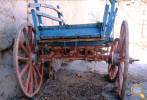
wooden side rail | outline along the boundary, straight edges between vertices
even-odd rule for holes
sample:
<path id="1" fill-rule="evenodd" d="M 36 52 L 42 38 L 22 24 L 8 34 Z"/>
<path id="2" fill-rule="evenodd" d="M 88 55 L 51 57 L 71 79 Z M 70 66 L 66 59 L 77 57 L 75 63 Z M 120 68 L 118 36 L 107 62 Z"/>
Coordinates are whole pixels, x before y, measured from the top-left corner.
<path id="1" fill-rule="evenodd" d="M 53 16 L 39 11 L 35 11 L 37 15 L 45 17 L 56 21 L 64 23 L 64 20 L 60 18 L 56 17 Z"/>
<path id="2" fill-rule="evenodd" d="M 63 15 L 61 11 L 60 12 L 60 7 L 59 6 L 55 7 L 49 4 L 41 4 L 37 2 L 35 3 L 29 3 L 28 6 L 29 7 L 33 9 L 34 9 L 34 11 L 38 17 L 38 19 L 42 17 L 40 16 L 48 18 L 52 20 L 60 22 L 59 23 L 59 25 L 64 25 L 65 23 L 63 19 L 62 20 L 63 16 Z M 55 11 L 58 15 L 58 17 L 55 17 L 49 14 L 47 14 L 43 12 L 41 12 L 37 9 L 35 8 L 40 8 L 41 7 L 48 8 Z M 40 22 L 42 21 L 39 21 L 39 24 L 42 24 Z"/>
<path id="3" fill-rule="evenodd" d="M 61 15 L 62 16 L 63 16 L 62 12 L 61 12 L 59 8 L 58 10 L 58 8 L 53 6 L 49 4 L 45 4 L 35 3 L 29 3 L 29 5 L 28 6 L 33 8 L 42 7 L 51 9 L 55 11 Z"/>

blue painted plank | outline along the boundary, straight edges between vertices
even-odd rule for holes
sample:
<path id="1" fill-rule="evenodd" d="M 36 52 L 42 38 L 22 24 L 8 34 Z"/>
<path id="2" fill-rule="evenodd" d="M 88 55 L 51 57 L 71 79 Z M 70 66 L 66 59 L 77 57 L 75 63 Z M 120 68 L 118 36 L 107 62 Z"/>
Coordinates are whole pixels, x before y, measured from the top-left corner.
<path id="1" fill-rule="evenodd" d="M 96 24 L 83 24 L 81 25 L 71 25 L 67 27 L 65 26 L 53 26 L 40 29 L 40 35 L 41 39 L 56 38 L 72 38 L 83 37 L 81 38 L 88 37 L 99 37 L 102 35 L 100 34 L 102 29 L 101 28 L 99 25 L 99 29 Z"/>
<path id="2" fill-rule="evenodd" d="M 109 5 L 107 4 L 106 3 L 105 8 L 103 19 L 103 29 L 104 31 L 107 26 L 108 17 L 109 11 Z"/>
<path id="3" fill-rule="evenodd" d="M 34 28 L 36 33 L 35 38 L 38 40 L 40 40 L 40 33 L 38 27 L 38 23 L 39 25 L 37 18 L 37 16 L 34 9 L 31 10 L 31 11 L 33 23 Z"/>
<path id="4" fill-rule="evenodd" d="M 102 28 L 102 23 L 91 23 L 89 24 L 76 24 L 68 25 L 58 26 L 60 25 L 54 26 L 40 26 L 39 29 L 42 30 L 50 30 L 63 29 L 68 29 L 81 28 Z"/>
<path id="5" fill-rule="evenodd" d="M 38 18 L 39 24 L 42 24 L 42 20 L 41 16 L 38 15 Z M 39 7 L 35 7 L 37 8 L 35 9 L 39 11 L 41 9 Z M 34 0 L 35 3 L 39 3 L 39 0 Z"/>
<path id="6" fill-rule="evenodd" d="M 108 24 L 108 27 L 106 29 L 106 35 L 107 37 L 111 34 L 108 33 L 111 33 L 113 29 L 114 25 L 117 12 L 117 8 L 116 8 L 113 16 L 110 20 Z"/>
<path id="7" fill-rule="evenodd" d="M 117 12 L 116 9 L 116 0 L 110 0 L 111 4 L 110 14 L 109 15 L 107 20 L 108 20 L 106 24 L 105 31 L 105 35 L 108 37 L 111 35 L 113 27 L 113 24 L 115 20 L 116 12 Z"/>
<path id="8" fill-rule="evenodd" d="M 80 29 L 67 29 L 53 30 L 44 30 L 40 31 L 40 37 L 44 39 L 47 38 L 59 38 L 63 37 L 66 38 L 81 37 L 96 37 L 100 36 L 100 30 L 97 28 L 84 28 Z"/>

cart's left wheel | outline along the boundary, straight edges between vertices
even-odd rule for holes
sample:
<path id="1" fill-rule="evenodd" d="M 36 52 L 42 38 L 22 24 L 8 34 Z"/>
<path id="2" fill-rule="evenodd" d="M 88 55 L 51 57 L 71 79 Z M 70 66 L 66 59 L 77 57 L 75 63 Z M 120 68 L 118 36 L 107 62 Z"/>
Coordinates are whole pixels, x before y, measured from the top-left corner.
<path id="1" fill-rule="evenodd" d="M 14 66 L 16 70 L 16 73 L 20 87 L 23 93 L 28 97 L 32 97 L 36 94 L 37 94 L 40 89 L 42 83 L 43 77 L 43 65 L 39 60 L 38 54 L 35 50 L 35 44 L 36 46 L 35 39 L 35 35 L 32 26 L 24 25 L 23 26 L 19 28 L 19 31 L 15 40 L 13 53 L 14 61 Z"/>

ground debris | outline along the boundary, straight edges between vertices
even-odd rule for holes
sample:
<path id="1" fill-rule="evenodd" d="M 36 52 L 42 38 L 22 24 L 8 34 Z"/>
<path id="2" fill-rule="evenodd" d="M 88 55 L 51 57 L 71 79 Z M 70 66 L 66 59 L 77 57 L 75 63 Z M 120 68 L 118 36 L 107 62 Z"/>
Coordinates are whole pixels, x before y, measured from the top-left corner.
<path id="1" fill-rule="evenodd" d="M 94 73 L 88 72 L 80 74 L 80 77 L 78 77 L 76 73 L 70 73 L 69 71 L 63 70 L 61 70 L 56 74 L 57 78 L 56 80 L 50 80 L 52 79 L 47 80 L 42 89 L 40 95 L 36 96 L 35 99 L 38 100 L 74 100 L 117 100 L 116 95 L 114 92 L 114 84 L 110 83 L 104 79 L 104 75 L 101 75 L 97 73 Z"/>
<path id="2" fill-rule="evenodd" d="M 116 88 L 114 84 L 115 83 L 112 83 L 108 82 L 106 75 L 107 77 L 107 75 L 96 73 L 87 72 L 81 73 L 80 74 L 81 77 L 78 77 L 76 73 L 73 73 L 69 71 L 62 69 L 63 70 L 58 70 L 60 71 L 56 73 L 56 77 L 57 77 L 55 80 L 49 79 L 44 83 L 38 95 L 32 99 L 27 99 L 23 97 L 17 100 L 119 100 L 115 90 Z M 131 88 L 133 84 L 139 84 L 143 87 L 145 96 L 147 97 L 147 80 L 140 79 L 142 78 L 140 77 L 136 77 L 129 75 L 128 76 L 126 92 L 126 96 L 125 100 L 138 100 L 139 97 L 133 96 L 131 92 Z"/>

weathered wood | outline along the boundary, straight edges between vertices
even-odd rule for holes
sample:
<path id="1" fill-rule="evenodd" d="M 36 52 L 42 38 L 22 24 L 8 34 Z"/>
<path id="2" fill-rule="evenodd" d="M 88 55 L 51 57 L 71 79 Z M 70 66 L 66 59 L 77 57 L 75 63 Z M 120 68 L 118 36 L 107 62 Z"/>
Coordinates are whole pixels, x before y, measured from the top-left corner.
<path id="1" fill-rule="evenodd" d="M 38 7 L 42 7 L 51 9 L 55 11 L 61 15 L 62 15 L 62 12 L 57 8 L 49 4 L 45 4 L 35 3 L 29 3 L 29 5 L 27 6 L 34 8 Z"/>
<path id="2" fill-rule="evenodd" d="M 71 42 L 84 41 L 94 41 L 103 40 L 100 38 L 75 38 L 77 39 L 73 38 L 70 39 L 66 38 L 68 39 L 64 38 L 63 39 L 59 38 L 61 39 L 51 39 L 41 40 L 40 43 L 44 43 L 53 42 Z"/>
<path id="3" fill-rule="evenodd" d="M 51 15 L 38 11 L 36 11 L 36 14 L 50 19 L 60 22 L 63 22 L 64 24 L 64 20 L 57 17 L 55 17 Z"/>

